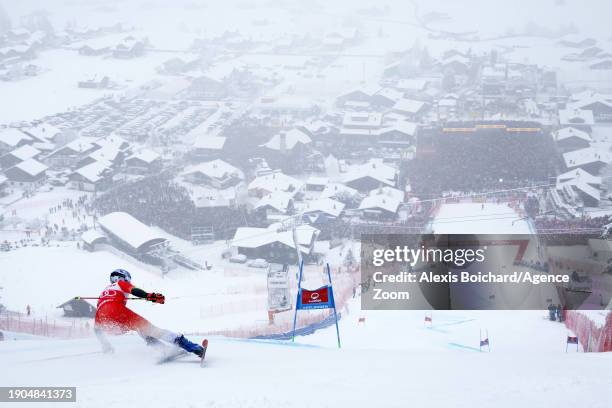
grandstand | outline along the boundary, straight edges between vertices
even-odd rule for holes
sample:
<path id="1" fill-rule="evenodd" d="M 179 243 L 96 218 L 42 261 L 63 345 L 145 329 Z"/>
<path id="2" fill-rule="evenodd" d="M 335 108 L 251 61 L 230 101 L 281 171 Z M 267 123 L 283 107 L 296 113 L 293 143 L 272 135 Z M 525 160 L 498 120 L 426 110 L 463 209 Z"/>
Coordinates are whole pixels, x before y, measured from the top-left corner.
<path id="1" fill-rule="evenodd" d="M 408 176 L 417 194 L 438 194 L 444 191 L 480 191 L 484 189 L 496 189 L 548 183 L 549 178 L 555 175 L 554 159 L 555 155 L 553 143 L 547 131 L 537 122 L 517 121 L 485 121 L 481 122 L 456 122 L 434 127 L 424 128 L 421 132 L 417 145 L 417 154 L 410 166 Z"/>

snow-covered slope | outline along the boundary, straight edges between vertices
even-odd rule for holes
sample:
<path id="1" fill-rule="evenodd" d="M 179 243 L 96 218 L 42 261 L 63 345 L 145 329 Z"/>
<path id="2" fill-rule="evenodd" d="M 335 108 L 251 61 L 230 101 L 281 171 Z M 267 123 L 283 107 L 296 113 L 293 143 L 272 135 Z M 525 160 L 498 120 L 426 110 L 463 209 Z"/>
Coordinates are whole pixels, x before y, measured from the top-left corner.
<path id="1" fill-rule="evenodd" d="M 94 339 L 63 341 L 21 341 L 0 343 L 0 353 L 3 368 L 0 372 L 0 383 L 5 386 L 44 385 L 77 386 L 77 404 L 65 405 L 73 407 L 119 407 L 151 405 L 162 407 L 372 407 L 434 406 L 439 407 L 483 406 L 514 407 L 525 403 L 529 406 L 576 406 L 607 407 L 605 391 L 611 385 L 608 374 L 612 355 L 573 353 L 500 352 L 484 353 L 462 350 L 450 354 L 422 351 L 336 349 L 287 344 L 229 340 L 220 338 L 211 339 L 206 368 L 200 368 L 196 357 L 156 366 L 154 351 L 145 347 L 141 339 L 134 335 L 113 339 L 117 350 L 112 356 L 95 353 L 98 347 Z"/>

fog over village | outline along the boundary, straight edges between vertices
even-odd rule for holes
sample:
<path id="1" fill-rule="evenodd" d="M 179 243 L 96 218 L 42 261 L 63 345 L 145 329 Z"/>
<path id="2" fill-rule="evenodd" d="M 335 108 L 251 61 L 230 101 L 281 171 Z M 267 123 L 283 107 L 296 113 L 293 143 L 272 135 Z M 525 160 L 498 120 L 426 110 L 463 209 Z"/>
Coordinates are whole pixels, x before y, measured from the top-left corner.
<path id="1" fill-rule="evenodd" d="M 0 0 L 0 341 L 0 386 L 77 386 L 77 406 L 109 408 L 154 399 L 160 407 L 445 406 L 608 406 L 612 341 L 612 39 L 610 1 L 546 0 L 527 2 L 468 0 L 323 1 Z M 372 261 L 363 252 L 371 237 L 398 236 L 415 247 L 432 234 L 476 236 L 494 249 L 500 263 L 543 275 L 567 275 L 567 282 L 550 290 L 533 289 L 520 306 L 496 286 L 480 286 L 462 300 L 449 292 L 441 304 L 434 304 L 424 288 L 419 310 L 380 310 L 364 300 L 377 287 L 363 268 Z M 165 295 L 165 302 L 130 301 L 130 309 L 173 333 L 211 344 L 203 370 L 189 364 L 189 357 L 156 366 L 159 356 L 135 333 L 108 337 L 114 353 L 99 345 L 97 299 L 115 269 L 130 271 L 133 286 Z M 300 290 L 333 287 L 332 309 L 298 310 Z M 512 236 L 531 237 L 522 248 Z M 322 400 L 299 399 L 309 393 Z"/>

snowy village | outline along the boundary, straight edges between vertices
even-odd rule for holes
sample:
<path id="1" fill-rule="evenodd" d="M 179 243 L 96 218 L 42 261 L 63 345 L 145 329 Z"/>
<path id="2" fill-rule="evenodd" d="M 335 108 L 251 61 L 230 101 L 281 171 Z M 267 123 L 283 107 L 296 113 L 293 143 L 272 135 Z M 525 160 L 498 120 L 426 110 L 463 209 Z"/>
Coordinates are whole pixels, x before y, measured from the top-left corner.
<path id="1" fill-rule="evenodd" d="M 460 406 L 609 406 L 612 333 L 612 37 L 606 17 L 612 9 L 606 1 L 544 0 L 520 7 L 507 0 L 306 2 L 294 0 L 209 2 L 191 1 L 0 1 L 0 387 L 75 387 L 76 399 L 64 406 L 111 407 L 154 401 L 161 407 Z M 532 294 L 530 306 L 511 306 L 504 290 L 487 288 L 478 307 L 460 307 L 457 301 L 424 304 L 419 310 L 374 310 L 364 299 L 373 286 L 364 276 L 364 239 L 374 236 L 402 236 L 414 243 L 431 234 L 482 234 L 509 268 L 568 277 L 564 283 Z M 130 322 L 119 335 L 102 330 L 102 304 L 116 301 L 115 290 L 131 315 L 115 315 L 113 324 Z M 168 341 L 184 350 L 167 358 Z M 185 349 L 201 358 L 201 367 L 195 368 Z M 324 303 L 309 306 L 305 294 Z M 523 248 L 513 236 L 529 237 Z"/>

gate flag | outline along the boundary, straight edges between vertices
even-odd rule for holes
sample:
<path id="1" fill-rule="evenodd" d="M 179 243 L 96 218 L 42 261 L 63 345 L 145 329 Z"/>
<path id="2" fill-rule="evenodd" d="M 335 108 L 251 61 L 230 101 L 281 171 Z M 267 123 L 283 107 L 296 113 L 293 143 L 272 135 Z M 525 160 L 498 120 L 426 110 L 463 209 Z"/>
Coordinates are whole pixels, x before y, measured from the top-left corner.
<path id="1" fill-rule="evenodd" d="M 301 288 L 301 284 L 303 268 L 303 260 L 300 265 L 300 270 L 298 282 L 298 289 L 296 305 L 294 317 L 292 341 L 294 342 L 297 317 L 298 310 L 332 309 L 333 309 L 337 334 L 338 343 L 338 347 L 341 348 L 341 344 L 339 332 L 337 313 L 334 298 L 329 263 L 326 266 L 329 284 L 314 290 L 309 290 Z"/>
<path id="2" fill-rule="evenodd" d="M 333 291 L 331 286 L 327 285 L 311 291 L 312 290 L 301 289 L 298 298 L 297 307 L 302 310 L 334 308 L 335 306 L 333 296 Z"/>

